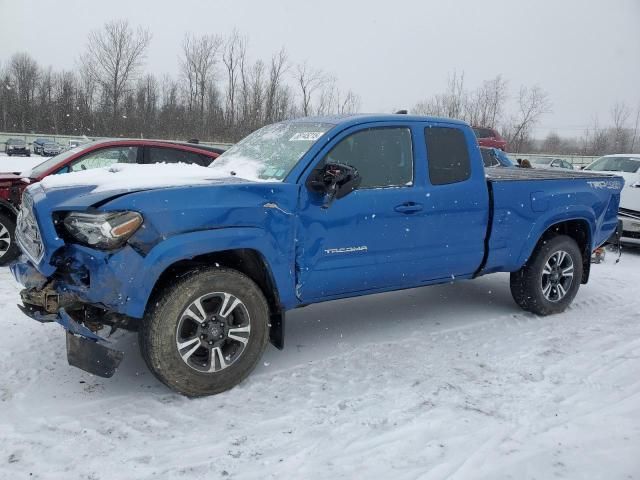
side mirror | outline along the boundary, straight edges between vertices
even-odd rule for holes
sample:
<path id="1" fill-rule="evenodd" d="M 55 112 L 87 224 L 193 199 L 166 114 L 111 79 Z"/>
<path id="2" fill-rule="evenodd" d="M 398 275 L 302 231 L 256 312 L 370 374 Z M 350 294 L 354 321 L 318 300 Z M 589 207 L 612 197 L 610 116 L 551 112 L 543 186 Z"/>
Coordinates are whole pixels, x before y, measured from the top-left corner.
<path id="1" fill-rule="evenodd" d="M 307 189 L 324 195 L 324 200 L 322 208 L 329 208 L 335 199 L 340 199 L 357 189 L 361 182 L 361 178 L 356 168 L 349 165 L 337 163 L 329 163 L 311 173 L 307 182 Z"/>

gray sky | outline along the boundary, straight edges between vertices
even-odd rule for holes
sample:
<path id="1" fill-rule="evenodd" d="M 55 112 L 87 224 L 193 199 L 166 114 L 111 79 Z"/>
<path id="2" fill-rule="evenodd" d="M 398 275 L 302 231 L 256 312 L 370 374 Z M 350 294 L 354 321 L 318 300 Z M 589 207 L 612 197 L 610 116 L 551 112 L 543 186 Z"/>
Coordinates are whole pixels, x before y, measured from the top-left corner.
<path id="1" fill-rule="evenodd" d="M 0 0 L 0 62 L 4 63 L 15 51 L 27 51 L 43 65 L 58 69 L 73 69 L 85 44 L 87 33 L 112 19 L 124 18 L 148 28 L 153 36 L 146 67 L 150 72 L 177 74 L 180 44 L 186 32 L 227 34 L 235 27 L 249 39 L 249 54 L 254 58 L 267 58 L 283 45 L 294 62 L 308 60 L 312 65 L 335 75 L 342 89 L 352 89 L 362 97 L 362 111 L 388 111 L 399 108 L 410 108 L 418 101 L 444 89 L 448 75 L 455 70 L 464 71 L 467 88 L 472 88 L 500 73 L 509 81 L 510 93 L 514 96 L 521 84 L 539 84 L 550 94 L 554 112 L 546 115 L 539 126 L 538 135 L 554 130 L 563 135 L 580 135 L 597 114 L 602 125 L 608 122 L 610 106 L 617 101 L 623 101 L 636 108 L 640 103 L 640 0 L 565 0 L 513 1 L 505 0 L 405 1 L 401 0 L 337 1 L 272 0 L 268 1 L 220 0 L 214 1 L 182 0 L 178 1 L 114 0 L 102 1 L 60 0 L 54 1 Z"/>

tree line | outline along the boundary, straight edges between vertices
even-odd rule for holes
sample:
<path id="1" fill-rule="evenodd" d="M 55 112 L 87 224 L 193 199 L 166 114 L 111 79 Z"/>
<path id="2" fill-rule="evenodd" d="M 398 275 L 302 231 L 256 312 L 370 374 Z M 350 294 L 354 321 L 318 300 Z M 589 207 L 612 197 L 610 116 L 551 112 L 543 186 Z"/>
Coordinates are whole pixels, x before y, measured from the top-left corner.
<path id="1" fill-rule="evenodd" d="M 196 138 L 212 141 L 235 141 L 263 125 L 298 116 L 352 113 L 360 109 L 360 97 L 350 90 L 345 92 L 339 88 L 335 77 L 304 62 L 294 63 L 283 48 L 266 60 L 249 60 L 247 38 L 235 30 L 225 38 L 219 35 L 185 35 L 179 58 L 179 74 L 158 76 L 142 71 L 152 37 L 147 29 L 133 27 L 125 20 L 107 22 L 103 28 L 90 33 L 85 48 L 74 71 L 58 71 L 40 66 L 28 53 L 16 53 L 0 66 L 0 131 L 97 136 L 113 136 L 180 139 Z"/>
<path id="2" fill-rule="evenodd" d="M 622 102 L 615 103 L 610 110 L 610 115 L 606 124 L 601 124 L 597 117 L 593 120 L 592 125 L 584 130 L 582 136 L 572 137 L 562 137 L 557 133 L 552 131 L 542 140 L 534 138 L 533 131 L 540 123 L 543 115 L 552 111 L 552 105 L 547 92 L 538 85 L 529 86 L 521 85 L 514 97 L 510 96 L 508 82 L 500 75 L 485 81 L 478 88 L 469 90 L 465 85 L 464 74 L 455 72 L 449 76 L 445 91 L 434 95 L 419 102 L 413 107 L 413 112 L 420 114 L 441 116 L 462 119 L 473 125 L 483 126 L 497 129 L 507 141 L 511 152 L 570 154 L 593 156 L 617 153 L 640 152 L 640 105 L 634 110 Z M 506 111 L 510 100 L 512 112 Z"/>
<path id="3" fill-rule="evenodd" d="M 334 76 L 308 63 L 292 61 L 284 47 L 266 59 L 251 60 L 248 53 L 248 40 L 236 30 L 225 37 L 218 35 L 185 35 L 180 50 L 177 74 L 159 76 L 144 71 L 145 60 L 152 38 L 148 30 L 133 26 L 125 20 L 107 22 L 102 28 L 91 32 L 73 71 L 54 71 L 52 67 L 43 67 L 27 53 L 19 52 L 0 64 L 0 131 L 54 134 L 182 139 L 197 138 L 207 141 L 234 142 L 263 125 L 299 116 L 352 113 L 360 110 L 360 97 L 351 90 L 341 91 Z M 434 115 L 465 120 L 471 124 L 499 129 L 507 140 L 511 151 L 593 155 L 640 151 L 640 105 L 636 112 L 623 103 L 612 105 L 610 119 L 603 125 L 596 118 L 580 137 L 566 138 L 552 132 L 543 140 L 535 139 L 533 132 L 545 114 L 552 111 L 549 95 L 539 86 L 521 86 L 512 97 L 507 80 L 500 75 L 485 81 L 475 89 L 466 88 L 464 74 L 454 72 L 449 78 L 445 91 L 426 98 L 414 106 L 412 113 Z"/>

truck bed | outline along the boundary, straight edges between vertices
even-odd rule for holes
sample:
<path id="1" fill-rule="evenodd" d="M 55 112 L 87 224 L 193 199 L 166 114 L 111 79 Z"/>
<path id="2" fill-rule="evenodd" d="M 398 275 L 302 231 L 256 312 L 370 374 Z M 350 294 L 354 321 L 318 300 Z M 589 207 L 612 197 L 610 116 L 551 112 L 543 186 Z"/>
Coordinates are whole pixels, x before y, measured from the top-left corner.
<path id="1" fill-rule="evenodd" d="M 520 168 L 486 167 L 486 179 L 492 182 L 499 181 L 516 181 L 539 180 L 560 180 L 583 179 L 591 179 L 589 178 L 601 179 L 604 177 L 612 177 L 613 175 L 600 173 L 589 171 L 574 171 L 566 169 L 546 169 Z"/>

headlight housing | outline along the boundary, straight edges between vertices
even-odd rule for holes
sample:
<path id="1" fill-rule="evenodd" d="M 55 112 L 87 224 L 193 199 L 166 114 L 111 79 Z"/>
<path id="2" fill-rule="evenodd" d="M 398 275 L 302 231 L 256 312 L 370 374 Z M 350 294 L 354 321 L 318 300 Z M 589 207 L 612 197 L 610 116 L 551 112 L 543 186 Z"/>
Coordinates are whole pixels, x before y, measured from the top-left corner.
<path id="1" fill-rule="evenodd" d="M 121 246 L 139 229 L 143 222 L 143 218 L 139 213 L 130 211 L 121 211 L 117 212 L 88 213 L 84 212 L 73 212 L 67 215 L 64 220 L 64 225 L 67 232 L 76 240 L 83 244 L 99 249 L 111 250 Z"/>

